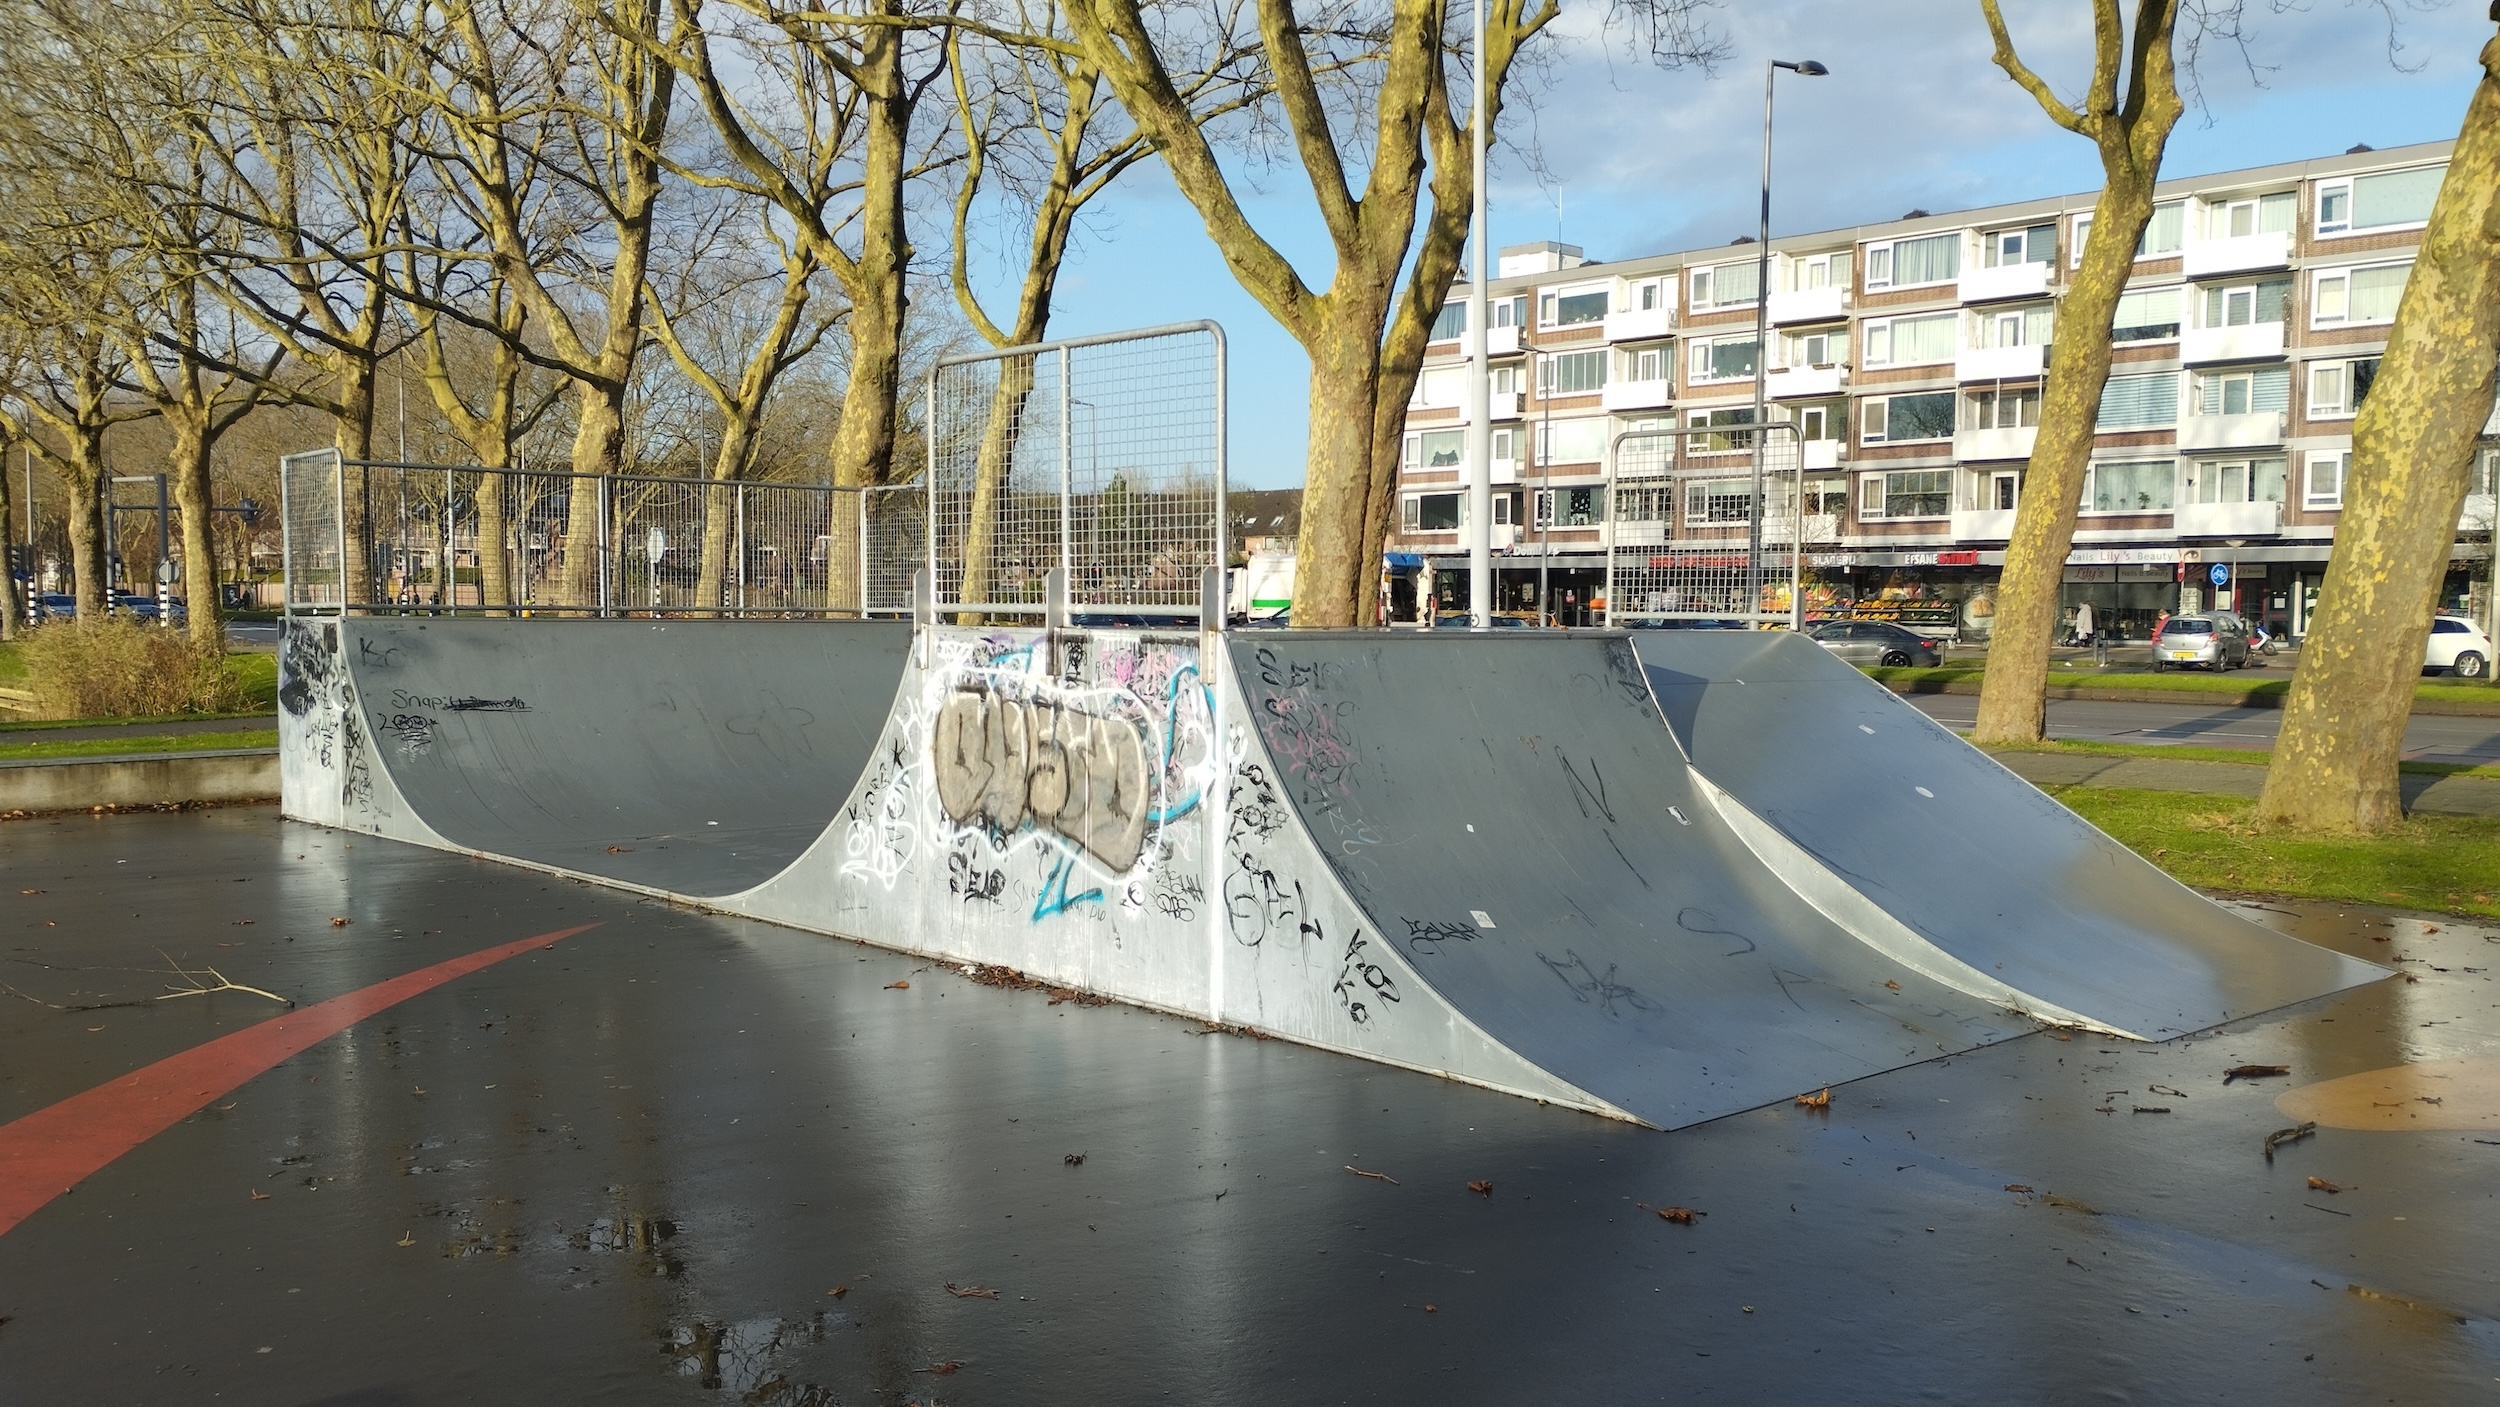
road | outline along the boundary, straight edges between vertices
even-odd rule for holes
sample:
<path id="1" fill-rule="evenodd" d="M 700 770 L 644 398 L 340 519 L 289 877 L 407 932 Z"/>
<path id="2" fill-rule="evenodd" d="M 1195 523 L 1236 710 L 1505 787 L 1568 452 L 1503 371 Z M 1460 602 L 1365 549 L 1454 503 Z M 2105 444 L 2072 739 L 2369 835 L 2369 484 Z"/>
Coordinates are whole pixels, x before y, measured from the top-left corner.
<path id="1" fill-rule="evenodd" d="M 2048 705 L 2048 736 L 2062 740 L 2092 740 L 2154 745 L 2182 745 L 2263 750 L 2272 748 L 2283 715 L 2275 709 L 2089 700 L 2052 700 Z M 2404 760 L 2481 765 L 2500 764 L 2500 719 L 2416 715 L 2410 719 L 2405 736 Z M 1979 701 L 1976 696 L 1930 695 L 1912 699 L 1920 711 L 1958 731 L 1968 731 L 1974 723 Z"/>

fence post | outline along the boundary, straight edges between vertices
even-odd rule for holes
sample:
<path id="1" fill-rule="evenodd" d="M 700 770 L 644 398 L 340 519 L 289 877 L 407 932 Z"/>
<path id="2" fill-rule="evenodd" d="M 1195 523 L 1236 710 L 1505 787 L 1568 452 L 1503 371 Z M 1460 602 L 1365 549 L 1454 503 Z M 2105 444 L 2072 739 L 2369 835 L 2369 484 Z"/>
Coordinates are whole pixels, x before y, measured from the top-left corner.
<path id="1" fill-rule="evenodd" d="M 1067 578 L 1071 575 L 1073 560 L 1072 519 L 1073 475 L 1072 382 L 1072 349 L 1063 346 L 1060 350 L 1061 471 L 1060 516 L 1061 547 L 1060 564 L 1063 598 L 1069 587 Z"/>
<path id="2" fill-rule="evenodd" d="M 613 504 L 612 481 L 603 474 L 596 481 L 594 504 L 597 533 L 597 552 L 598 566 L 596 614 L 603 619 L 612 613 L 612 586 L 611 573 L 613 558 L 612 510 Z"/>
<path id="3" fill-rule="evenodd" d="M 863 488 L 857 491 L 855 502 L 855 516 L 857 520 L 857 547 L 858 617 L 864 620 L 868 617 L 871 598 L 870 587 L 870 545 L 869 516 L 872 488 Z"/>
<path id="4" fill-rule="evenodd" d="M 741 482 L 733 484 L 733 497 L 735 548 L 737 556 L 736 579 L 736 614 L 741 618 L 745 617 L 747 606 L 747 580 L 746 511 L 747 485 Z"/>

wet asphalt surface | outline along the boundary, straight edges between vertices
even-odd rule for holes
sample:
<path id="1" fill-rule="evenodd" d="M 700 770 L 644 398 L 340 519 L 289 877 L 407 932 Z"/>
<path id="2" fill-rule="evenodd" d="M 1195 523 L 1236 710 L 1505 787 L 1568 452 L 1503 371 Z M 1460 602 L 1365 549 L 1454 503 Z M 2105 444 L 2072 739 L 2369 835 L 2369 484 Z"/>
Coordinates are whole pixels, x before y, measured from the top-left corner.
<path id="1" fill-rule="evenodd" d="M 2321 1132 L 2264 1157 L 2284 1087 L 2414 1060 L 2500 1055 L 2500 929 L 2315 906 L 2255 909 L 2255 917 L 2415 974 L 2157 1048 L 2040 1035 L 1835 1088 L 1828 1113 L 1781 1105 L 1668 1135 L 1137 1010 L 986 987 L 920 960 L 407 847 L 280 823 L 269 808 L 0 824 L 0 983 L 59 1006 L 152 995 L 170 963 L 312 1001 L 498 943 L 587 922 L 598 927 L 413 998 L 284 1063 L 126 1155 L 0 1238 L 0 1403 L 440 1403 L 1757 1402 L 2500 1402 L 2500 1131 Z M 0 998 L 0 1123 L 274 1013 L 265 999 L 226 992 L 87 1012 Z M 2290 1080 L 2223 1082 L 2238 1063 L 2288 1063 Z"/>

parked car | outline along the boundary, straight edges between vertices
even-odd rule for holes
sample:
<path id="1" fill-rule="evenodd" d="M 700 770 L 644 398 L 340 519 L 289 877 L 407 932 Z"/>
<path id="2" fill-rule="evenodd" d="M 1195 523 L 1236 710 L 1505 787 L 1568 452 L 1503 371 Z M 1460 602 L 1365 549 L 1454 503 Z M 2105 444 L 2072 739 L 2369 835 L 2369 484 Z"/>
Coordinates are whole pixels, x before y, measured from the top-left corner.
<path id="1" fill-rule="evenodd" d="M 124 592 L 115 592 L 110 600 L 113 613 L 126 613 L 139 622 L 156 622 L 159 617 L 159 603 L 155 596 Z M 176 598 L 171 601 L 172 620 L 176 624 L 187 624 L 187 608 L 183 600 Z"/>
<path id="2" fill-rule="evenodd" d="M 2488 677 L 2495 657 L 2493 641 L 2485 631 L 2471 620 L 2463 617 L 2442 615 L 2435 617 L 2427 642 L 2424 666 L 2426 671 L 2444 671 L 2455 677 L 2473 679 Z"/>
<path id="3" fill-rule="evenodd" d="M 1943 663 L 1939 642 L 1887 621 L 1827 621 L 1808 628 L 1805 635 L 1851 664 L 1899 667 L 1915 665 L 1932 667 Z"/>
<path id="4" fill-rule="evenodd" d="M 75 596 L 67 593 L 45 593 L 35 599 L 34 617 L 38 622 L 55 619 L 66 620 L 74 618 L 76 606 Z"/>
<path id="5" fill-rule="evenodd" d="M 1751 628 L 1747 622 L 1732 618 L 1668 618 L 1664 619 L 1636 620 L 1629 623 L 1630 628 L 1668 630 L 1746 630 Z"/>
<path id="6" fill-rule="evenodd" d="M 2201 666 L 2218 673 L 2247 665 L 2251 658 L 2251 637 L 2245 621 L 2229 611 L 2178 615 L 2168 620 L 2150 643 L 2154 672 Z"/>
<path id="7" fill-rule="evenodd" d="M 1496 613 L 1491 617 L 1488 628 L 1496 630 L 1536 629 L 1535 622 L 1523 617 Z M 1434 629 L 1472 629 L 1472 618 L 1466 611 L 1438 615 L 1434 623 Z"/>

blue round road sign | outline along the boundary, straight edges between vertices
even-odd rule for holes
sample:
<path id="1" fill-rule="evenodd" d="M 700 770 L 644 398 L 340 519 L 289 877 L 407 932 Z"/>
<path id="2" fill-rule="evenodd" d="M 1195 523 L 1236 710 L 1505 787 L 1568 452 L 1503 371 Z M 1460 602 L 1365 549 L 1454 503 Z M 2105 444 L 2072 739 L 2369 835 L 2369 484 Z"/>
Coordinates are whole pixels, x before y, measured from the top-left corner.
<path id="1" fill-rule="evenodd" d="M 2228 584 L 2230 577 L 2230 569 L 2228 565 L 2223 563 L 2215 563 L 2210 566 L 2208 576 L 2211 583 L 2218 587 Z"/>

